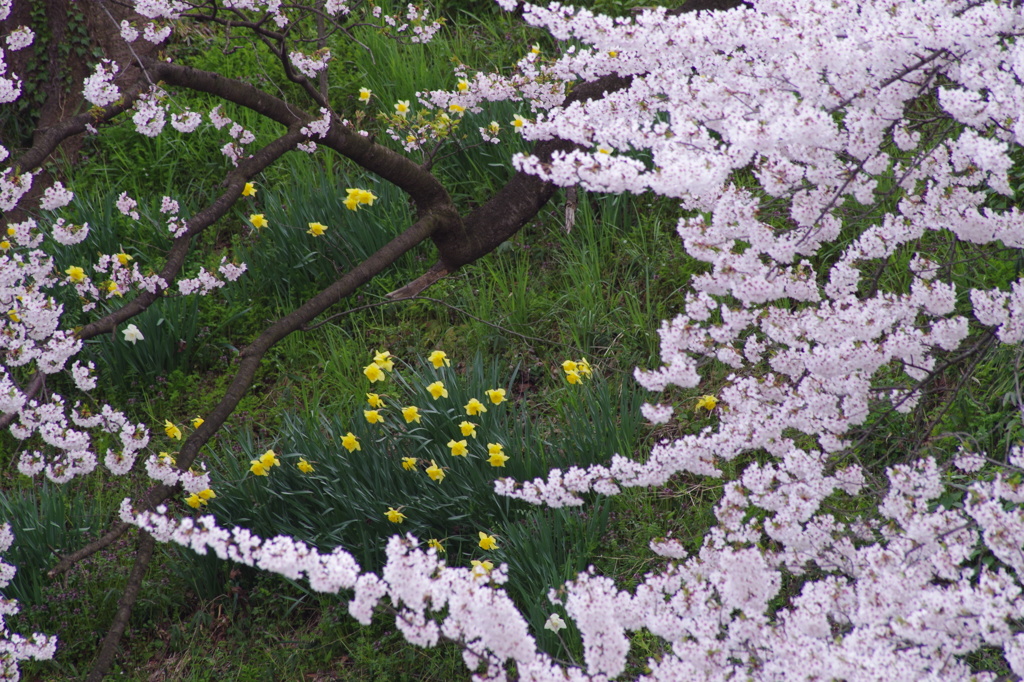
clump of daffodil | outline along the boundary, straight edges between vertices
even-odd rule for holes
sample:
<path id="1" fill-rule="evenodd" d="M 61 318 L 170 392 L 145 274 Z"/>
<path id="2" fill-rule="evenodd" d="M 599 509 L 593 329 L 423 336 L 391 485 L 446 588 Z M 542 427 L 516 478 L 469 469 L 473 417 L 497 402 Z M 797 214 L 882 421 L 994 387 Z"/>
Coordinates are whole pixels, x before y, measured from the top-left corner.
<path id="1" fill-rule="evenodd" d="M 431 362 L 435 369 L 439 369 L 443 366 L 450 366 L 451 362 L 444 351 L 438 350 L 434 350 L 428 357 L 428 361 Z"/>
<path id="2" fill-rule="evenodd" d="M 268 450 L 258 459 L 251 460 L 251 465 L 250 470 L 254 475 L 261 476 L 268 476 L 270 471 L 273 466 L 280 466 L 280 461 L 273 450 Z"/>
<path id="3" fill-rule="evenodd" d="M 562 363 L 562 368 L 565 374 L 567 381 L 571 384 L 577 384 L 582 383 L 583 379 L 592 377 L 592 370 L 588 361 L 584 358 L 578 361 L 572 360 L 567 360 Z"/>
<path id="4" fill-rule="evenodd" d="M 488 550 L 498 549 L 498 546 L 495 537 L 480 530 L 479 535 L 479 545 L 481 549 Z"/>
<path id="5" fill-rule="evenodd" d="M 211 489 L 206 489 L 186 497 L 185 502 L 191 507 L 197 509 L 208 504 L 208 501 L 216 497 L 216 493 Z"/>
<path id="6" fill-rule="evenodd" d="M 356 211 L 362 205 L 372 206 L 373 203 L 378 197 L 368 190 L 356 188 L 346 188 L 347 196 L 343 203 L 349 210 Z"/>
<path id="7" fill-rule="evenodd" d="M 709 413 L 717 407 L 718 401 L 716 397 L 712 395 L 704 395 L 699 398 L 696 404 L 695 410 L 706 409 Z"/>
<path id="8" fill-rule="evenodd" d="M 435 400 L 443 397 L 447 398 L 449 394 L 443 383 L 440 381 L 436 381 L 426 386 L 427 390 Z"/>
<path id="9" fill-rule="evenodd" d="M 502 444 L 492 443 L 487 444 L 489 454 L 488 461 L 492 467 L 504 467 L 506 461 L 510 458 L 503 453 L 503 448 Z"/>
<path id="10" fill-rule="evenodd" d="M 348 432 L 341 440 L 342 445 L 348 452 L 352 452 L 356 450 L 361 450 L 361 446 L 357 437 L 352 432 Z"/>
<path id="11" fill-rule="evenodd" d="M 431 459 L 431 466 L 425 470 L 428 475 L 431 479 L 440 483 L 444 480 L 445 474 L 443 468 L 437 466 L 435 461 Z"/>
<path id="12" fill-rule="evenodd" d="M 385 514 L 389 522 L 396 523 L 401 523 L 405 520 L 406 516 L 400 511 L 401 507 L 397 510 L 391 507 L 390 506 Z"/>
<path id="13" fill-rule="evenodd" d="M 182 437 L 182 433 L 179 427 L 177 426 L 169 420 L 165 420 L 164 430 L 167 436 L 168 437 L 179 441 Z"/>
<path id="14" fill-rule="evenodd" d="M 311 473 L 314 471 L 314 467 L 304 458 L 300 458 L 296 466 L 303 473 Z"/>

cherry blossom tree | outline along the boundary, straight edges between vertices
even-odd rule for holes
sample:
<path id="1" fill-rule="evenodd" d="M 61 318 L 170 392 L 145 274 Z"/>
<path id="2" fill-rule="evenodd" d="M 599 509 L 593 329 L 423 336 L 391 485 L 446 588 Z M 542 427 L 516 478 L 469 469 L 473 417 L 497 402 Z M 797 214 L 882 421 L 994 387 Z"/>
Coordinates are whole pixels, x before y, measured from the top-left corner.
<path id="1" fill-rule="evenodd" d="M 82 392 L 96 386 L 92 368 L 74 362 L 83 341 L 128 322 L 175 284 L 182 293 L 207 293 L 242 275 L 242 264 L 223 262 L 217 272 L 182 272 L 192 241 L 242 198 L 252 178 L 292 149 L 336 153 L 404 190 L 416 207 L 416 221 L 392 241 L 266 330 L 241 355 L 236 376 L 218 405 L 183 443 L 175 468 L 150 455 L 144 466 L 156 481 L 144 499 L 124 501 L 120 522 L 98 541 L 61 561 L 58 572 L 134 527 L 141 529 L 137 565 L 94 670 L 97 679 L 108 667 L 156 541 L 176 543 L 298 579 L 323 592 L 349 591 L 351 615 L 366 624 L 386 596 L 408 641 L 428 647 L 444 637 L 464 644 L 466 665 L 482 679 L 505 679 L 510 661 L 521 680 L 610 679 L 625 671 L 631 632 L 645 629 L 666 642 L 645 679 L 705 678 L 996 679 L 996 673 L 970 669 L 966 656 L 989 649 L 1015 674 L 1024 675 L 1022 582 L 1024 532 L 1023 449 L 912 453 L 882 476 L 861 459 L 859 435 L 874 413 L 913 411 L 949 368 L 967 368 L 994 345 L 1019 346 L 1024 338 L 1024 284 L 1019 278 L 989 289 L 957 290 L 950 265 L 929 246 L 941 239 L 977 245 L 996 255 L 1024 247 L 1024 217 L 1014 200 L 1024 133 L 1024 14 L 1018 2 L 995 0 L 836 3 L 823 0 L 752 0 L 747 3 L 690 3 L 677 10 L 645 9 L 629 19 L 612 19 L 566 5 L 498 4 L 551 34 L 563 50 L 551 60 L 531 51 L 510 74 L 459 72 L 460 88 L 418 94 L 421 104 L 445 113 L 484 112 L 497 101 L 520 104 L 513 131 L 535 145 L 515 158 L 516 175 L 482 207 L 461 211 L 419 155 L 437 128 L 382 144 L 333 109 L 317 83 L 331 55 L 298 49 L 292 29 L 313 14 L 343 30 L 361 21 L 379 21 L 412 40 L 429 40 L 438 25 L 416 6 L 392 18 L 368 7 L 326 2 L 321 9 L 250 1 L 219 4 L 140 0 L 118 31 L 128 45 L 166 41 L 173 21 L 201 21 L 249 31 L 273 53 L 306 100 L 292 103 L 249 85 L 139 51 L 103 62 L 84 81 L 84 96 L 94 108 L 43 131 L 31 148 L 13 153 L 0 182 L 0 209 L 26 213 L 10 226 L 0 272 L 5 316 L 0 376 L 1 424 L 24 441 L 44 443 L 21 454 L 20 470 L 62 481 L 95 469 L 92 434 L 107 431 L 121 443 L 101 456 L 111 473 L 125 473 L 146 452 L 150 433 L 111 406 L 87 415 L 70 398 L 43 391 L 47 375 L 68 369 Z M 666 398 L 643 409 L 653 424 L 674 420 L 673 387 L 696 388 L 706 362 L 720 362 L 732 370 L 716 402 L 717 426 L 657 444 L 642 462 L 618 455 L 606 465 L 552 472 L 543 480 L 499 482 L 495 493 L 550 506 L 581 505 L 588 494 L 614 495 L 624 487 L 663 485 L 681 471 L 725 480 L 714 526 L 695 555 L 670 538 L 652 545 L 666 562 L 629 592 L 592 570 L 550 593 L 583 635 L 584 666 L 568 666 L 540 651 L 528 624 L 502 589 L 506 568 L 451 568 L 413 536 L 391 538 L 381 573 L 364 572 L 343 548 L 324 555 L 295 538 L 258 538 L 244 528 L 221 529 L 214 517 L 178 518 L 163 504 L 179 486 L 195 494 L 208 484 L 189 468 L 244 395 L 266 350 L 369 281 L 408 250 L 428 239 L 437 247 L 438 264 L 392 295 L 407 297 L 493 249 L 530 219 L 560 185 L 602 192 L 659 194 L 679 201 L 682 250 L 707 266 L 680 298 L 680 314 L 660 327 L 662 367 L 636 370 L 637 381 Z M 207 120 L 226 135 L 223 151 L 233 165 L 216 200 L 187 218 L 172 196 L 161 207 L 174 244 L 159 275 L 146 275 L 113 253 L 89 268 L 58 273 L 38 246 L 46 238 L 71 246 L 88 238 L 88 226 L 39 223 L 38 210 L 59 211 L 72 197 L 59 181 L 39 191 L 35 173 L 56 144 L 120 117 L 131 117 L 140 135 L 158 136 L 167 124 L 186 133 Z M 278 122 L 287 132 L 257 150 L 252 135 L 220 111 L 176 111 L 166 87 L 209 93 Z M 120 293 L 127 302 L 76 331 L 63 328 L 53 289 L 72 286 L 89 308 Z M 46 640 L 9 637 L 5 662 L 47 654 Z M 879 272 L 899 266 L 909 272 L 902 290 L 879 287 Z M 11 102 L 20 94 L 17 74 L 3 73 L 0 97 Z M 31 43 L 31 32 L 11 29 L 4 39 L 10 52 Z M 133 218 L 138 198 L 123 195 L 118 208 Z M 876 500 L 869 508 L 847 502 L 856 496 Z M 994 559 L 980 566 L 971 559 L 981 551 Z M 502 143 L 497 129 L 480 132 Z"/>

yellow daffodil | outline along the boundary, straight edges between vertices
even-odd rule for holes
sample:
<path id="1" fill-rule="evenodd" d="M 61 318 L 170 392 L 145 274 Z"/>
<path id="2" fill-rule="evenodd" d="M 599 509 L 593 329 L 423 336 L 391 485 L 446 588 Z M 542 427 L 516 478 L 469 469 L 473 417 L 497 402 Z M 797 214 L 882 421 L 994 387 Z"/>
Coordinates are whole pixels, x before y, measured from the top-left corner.
<path id="1" fill-rule="evenodd" d="M 467 92 L 470 88 L 470 82 L 466 79 L 463 78 L 458 80 L 457 88 L 459 92 Z"/>
<path id="2" fill-rule="evenodd" d="M 5 251 L 9 250 L 12 246 L 10 242 L 7 240 L 2 240 L 4 241 L 0 241 L 0 250 Z"/>
<path id="3" fill-rule="evenodd" d="M 580 375 L 577 371 L 566 372 L 566 378 L 570 384 L 577 384 L 581 383 L 582 379 Z"/>
<path id="4" fill-rule="evenodd" d="M 516 114 L 511 122 L 512 126 L 517 130 L 521 130 L 528 121 L 527 119 L 520 115 Z"/>
<path id="5" fill-rule="evenodd" d="M 73 282 L 82 282 L 85 278 L 85 273 L 84 269 L 78 266 L 71 266 L 65 270 L 65 272 Z"/>
<path id="6" fill-rule="evenodd" d="M 361 450 L 361 446 L 357 437 L 351 432 L 349 432 L 341 438 L 341 444 L 348 452 L 352 452 L 356 450 Z"/>
<path id="7" fill-rule="evenodd" d="M 267 467 L 263 465 L 261 461 L 253 459 L 251 462 L 250 472 L 258 476 L 268 476 L 269 471 Z"/>
<path id="8" fill-rule="evenodd" d="M 347 188 L 347 197 L 343 203 L 350 210 L 356 211 L 359 206 L 364 204 L 371 206 L 377 198 L 371 191 L 356 188 Z"/>
<path id="9" fill-rule="evenodd" d="M 489 535 L 482 531 L 479 534 L 479 545 L 481 549 L 488 550 L 498 549 L 498 546 L 495 538 L 493 535 Z"/>
<path id="10" fill-rule="evenodd" d="M 175 465 L 177 460 L 167 452 L 160 452 L 158 455 L 158 460 L 164 464 Z"/>
<path id="11" fill-rule="evenodd" d="M 375 354 L 374 363 L 386 371 L 393 371 L 394 363 L 390 351 L 379 351 Z"/>
<path id="12" fill-rule="evenodd" d="M 264 228 L 270 223 L 265 219 L 264 214 L 251 214 L 249 219 L 254 228 L 258 230 Z"/>
<path id="13" fill-rule="evenodd" d="M 539 44 L 532 44 L 530 52 L 533 54 L 539 54 L 540 52 L 540 48 Z"/>
<path id="14" fill-rule="evenodd" d="M 119 290 L 118 285 L 113 281 L 109 281 L 104 284 L 105 289 L 107 290 L 108 294 L 112 296 L 117 296 L 119 297 L 123 295 Z"/>
<path id="15" fill-rule="evenodd" d="M 165 421 L 164 429 L 167 436 L 168 437 L 176 440 L 180 440 L 182 436 L 181 430 L 173 423 L 168 420 Z"/>
<path id="16" fill-rule="evenodd" d="M 371 383 L 375 382 L 382 381 L 387 377 L 384 372 L 377 363 L 372 363 L 363 370 L 364 375 L 368 378 Z"/>
<path id="17" fill-rule="evenodd" d="M 314 471 L 314 467 L 304 458 L 300 458 L 300 459 L 296 466 L 303 473 L 310 473 Z"/>
<path id="18" fill-rule="evenodd" d="M 268 471 L 273 466 L 280 466 L 280 461 L 273 450 L 267 450 L 260 458 L 261 463 Z"/>
<path id="19" fill-rule="evenodd" d="M 388 520 L 393 523 L 402 523 L 406 517 L 402 512 L 391 507 L 390 506 L 385 514 Z"/>
<path id="20" fill-rule="evenodd" d="M 197 494 L 193 494 L 185 498 L 185 503 L 189 506 L 198 509 L 205 503 Z"/>
<path id="21" fill-rule="evenodd" d="M 500 444 L 492 443 L 488 443 L 488 449 L 489 455 L 488 462 L 493 467 L 504 467 L 505 462 L 510 458 L 503 453 L 503 446 Z"/>
<path id="22" fill-rule="evenodd" d="M 431 479 L 440 483 L 445 478 L 445 473 L 443 469 L 437 466 L 435 461 L 431 459 L 431 466 L 425 470 L 428 475 Z"/>
<path id="23" fill-rule="evenodd" d="M 242 196 L 255 196 L 257 190 L 253 182 L 246 182 L 242 192 Z"/>
<path id="24" fill-rule="evenodd" d="M 498 389 L 493 389 L 485 391 L 489 398 L 491 402 L 495 405 L 499 405 L 505 400 L 506 390 L 500 388 Z"/>
<path id="25" fill-rule="evenodd" d="M 443 366 L 450 366 L 451 362 L 444 351 L 434 350 L 428 357 L 428 361 L 432 363 L 435 369 L 439 369 Z"/>
<path id="26" fill-rule="evenodd" d="M 367 393 L 366 395 L 368 404 L 373 408 L 376 409 L 387 407 L 384 402 L 377 393 Z"/>
<path id="27" fill-rule="evenodd" d="M 440 541 L 434 538 L 428 539 L 428 547 L 435 549 L 437 553 L 445 553 L 445 549 Z"/>
<path id="28" fill-rule="evenodd" d="M 205 502 L 215 498 L 216 494 L 213 490 L 208 488 L 197 493 L 198 497 Z"/>
<path id="29" fill-rule="evenodd" d="M 487 560 L 482 561 L 478 560 L 471 560 L 472 572 L 475 577 L 484 577 L 494 568 L 493 563 Z"/>
<path id="30" fill-rule="evenodd" d="M 116 254 L 115 256 L 119 263 L 123 266 L 127 266 L 130 261 L 133 260 L 133 256 L 123 252 Z"/>
<path id="31" fill-rule="evenodd" d="M 371 424 L 382 423 L 384 420 L 383 416 L 376 410 L 364 410 L 364 416 L 367 422 Z"/>
<path id="32" fill-rule="evenodd" d="M 409 100 L 398 100 L 394 107 L 398 115 L 405 118 L 410 110 L 410 104 Z"/>
<path id="33" fill-rule="evenodd" d="M 616 58 L 618 55 L 618 51 L 614 51 L 614 50 L 608 52 L 609 57 L 614 58 Z"/>
<path id="34" fill-rule="evenodd" d="M 696 410 L 705 409 L 709 412 L 713 411 L 717 406 L 718 401 L 716 397 L 711 395 L 704 395 L 699 398 L 696 404 Z"/>
<path id="35" fill-rule="evenodd" d="M 426 387 L 431 396 L 436 400 L 442 397 L 447 398 L 449 394 L 441 381 L 437 381 L 430 384 Z"/>
<path id="36" fill-rule="evenodd" d="M 463 440 L 458 441 L 450 440 L 447 445 L 451 450 L 451 454 L 454 456 L 465 456 L 468 454 L 467 441 Z"/>
<path id="37" fill-rule="evenodd" d="M 358 97 L 361 103 L 365 104 L 368 103 L 372 95 L 372 91 L 369 89 L 361 86 Z"/>
<path id="38" fill-rule="evenodd" d="M 488 131 L 493 135 L 497 135 L 500 131 L 500 124 L 496 121 L 491 121 L 488 127 Z"/>
<path id="39" fill-rule="evenodd" d="M 565 373 L 577 371 L 579 365 L 574 361 L 570 359 L 562 362 L 562 368 Z"/>
<path id="40" fill-rule="evenodd" d="M 405 419 L 406 423 L 410 423 L 414 421 L 420 424 L 421 420 L 421 416 L 419 413 L 419 408 L 415 406 L 409 406 L 402 409 L 402 414 Z"/>
<path id="41" fill-rule="evenodd" d="M 204 419 L 201 419 L 203 418 L 196 416 L 198 417 L 193 418 L 191 421 L 193 428 L 198 428 L 204 423 Z"/>
<path id="42" fill-rule="evenodd" d="M 465 107 L 455 103 L 451 103 L 448 108 L 448 110 L 454 113 L 461 114 L 465 113 Z"/>
<path id="43" fill-rule="evenodd" d="M 476 424 L 466 421 L 462 421 L 459 425 L 461 432 L 463 436 L 477 438 Z"/>
<path id="44" fill-rule="evenodd" d="M 7 314 L 10 320 L 14 322 L 20 322 L 20 317 L 15 310 L 10 310 Z"/>
<path id="45" fill-rule="evenodd" d="M 403 457 L 402 460 L 402 467 L 406 470 L 413 470 L 416 468 L 418 461 L 415 457 Z"/>
<path id="46" fill-rule="evenodd" d="M 322 236 L 325 232 L 328 227 L 318 222 L 309 222 L 308 227 L 307 234 L 317 237 Z"/>
<path id="47" fill-rule="evenodd" d="M 592 373 L 591 367 L 588 361 L 584 358 L 579 361 L 578 365 L 577 370 L 581 376 L 587 378 L 591 377 Z"/>
<path id="48" fill-rule="evenodd" d="M 468 416 L 475 416 L 487 411 L 487 409 L 477 398 L 473 398 L 464 406 Z"/>

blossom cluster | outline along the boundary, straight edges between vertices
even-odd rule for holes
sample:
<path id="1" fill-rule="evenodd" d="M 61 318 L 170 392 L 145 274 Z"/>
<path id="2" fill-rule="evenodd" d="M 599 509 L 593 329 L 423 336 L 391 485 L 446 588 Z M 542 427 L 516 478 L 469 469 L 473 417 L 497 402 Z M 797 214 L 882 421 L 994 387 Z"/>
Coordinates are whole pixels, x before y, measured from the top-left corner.
<path id="1" fill-rule="evenodd" d="M 6 618 L 19 612 L 17 601 L 0 597 L 0 677 L 6 680 L 18 680 L 20 676 L 19 665 L 21 661 L 32 660 L 51 660 L 56 650 L 57 637 L 35 633 L 26 638 L 18 634 L 12 633 L 5 622 Z M 9 549 L 15 539 L 9 523 L 5 523 L 0 529 L 0 556 Z M 0 589 L 6 587 L 13 578 L 16 571 L 14 566 L 0 561 Z"/>

